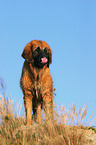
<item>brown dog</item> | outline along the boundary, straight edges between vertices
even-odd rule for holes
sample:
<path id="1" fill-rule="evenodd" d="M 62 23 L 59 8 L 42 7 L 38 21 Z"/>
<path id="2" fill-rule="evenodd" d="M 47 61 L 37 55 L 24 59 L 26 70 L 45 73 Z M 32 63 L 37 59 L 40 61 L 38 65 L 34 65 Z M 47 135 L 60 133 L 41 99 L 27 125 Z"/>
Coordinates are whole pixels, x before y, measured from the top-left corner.
<path id="1" fill-rule="evenodd" d="M 48 44 L 44 41 L 32 40 L 34 41 L 32 41 L 26 45 L 23 51 L 22 56 L 25 60 L 23 67 L 22 72 L 20 83 L 24 96 L 24 104 L 26 113 L 27 125 L 31 125 L 32 121 L 32 108 L 33 110 L 33 116 L 35 121 L 39 123 L 42 123 L 41 116 L 41 110 L 43 106 L 45 112 L 45 116 L 46 118 L 50 117 L 49 118 L 53 117 L 53 86 L 52 79 L 50 73 L 49 64 L 51 63 L 52 59 L 52 52 Z"/>

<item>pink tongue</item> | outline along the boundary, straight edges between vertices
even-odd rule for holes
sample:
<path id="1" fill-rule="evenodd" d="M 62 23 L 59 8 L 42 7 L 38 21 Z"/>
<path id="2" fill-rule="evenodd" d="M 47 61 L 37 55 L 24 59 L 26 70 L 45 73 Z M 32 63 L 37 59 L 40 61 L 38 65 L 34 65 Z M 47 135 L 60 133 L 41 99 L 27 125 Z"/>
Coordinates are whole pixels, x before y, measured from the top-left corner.
<path id="1" fill-rule="evenodd" d="M 41 58 L 41 63 L 47 63 L 48 59 L 45 57 L 43 58 Z"/>

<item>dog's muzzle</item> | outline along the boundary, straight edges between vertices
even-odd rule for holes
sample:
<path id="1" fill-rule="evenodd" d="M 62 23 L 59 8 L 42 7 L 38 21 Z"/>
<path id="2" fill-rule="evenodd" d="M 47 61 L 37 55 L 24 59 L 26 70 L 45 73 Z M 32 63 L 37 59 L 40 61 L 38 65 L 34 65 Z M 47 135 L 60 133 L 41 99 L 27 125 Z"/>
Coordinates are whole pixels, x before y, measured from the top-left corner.
<path id="1" fill-rule="evenodd" d="M 39 51 L 38 54 L 35 55 L 34 61 L 35 65 L 39 68 L 41 68 L 46 64 L 48 64 L 48 57 L 47 52 L 45 52 Z"/>

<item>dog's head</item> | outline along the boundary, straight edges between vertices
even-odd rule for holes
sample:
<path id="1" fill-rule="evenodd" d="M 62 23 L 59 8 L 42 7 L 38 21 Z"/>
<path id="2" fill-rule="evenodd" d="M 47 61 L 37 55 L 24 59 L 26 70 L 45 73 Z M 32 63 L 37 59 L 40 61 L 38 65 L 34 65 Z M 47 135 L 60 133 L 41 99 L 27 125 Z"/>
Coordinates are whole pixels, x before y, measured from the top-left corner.
<path id="1" fill-rule="evenodd" d="M 47 64 L 47 67 L 49 67 L 49 65 L 52 61 L 52 52 L 49 46 L 45 41 L 34 40 L 32 41 L 26 45 L 23 51 L 22 56 L 23 58 L 32 63 L 34 63 L 35 66 L 39 68 L 41 68 L 45 65 Z"/>

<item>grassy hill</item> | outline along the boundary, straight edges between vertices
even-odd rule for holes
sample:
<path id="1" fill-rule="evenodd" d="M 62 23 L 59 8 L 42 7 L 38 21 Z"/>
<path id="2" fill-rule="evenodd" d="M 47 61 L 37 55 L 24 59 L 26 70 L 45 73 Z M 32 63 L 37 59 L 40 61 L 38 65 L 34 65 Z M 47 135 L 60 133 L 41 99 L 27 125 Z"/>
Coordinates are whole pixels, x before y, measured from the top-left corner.
<path id="1" fill-rule="evenodd" d="M 87 126 L 86 122 L 84 125 L 84 120 L 87 114 L 87 104 L 84 108 L 80 108 L 80 109 L 76 111 L 76 106 L 71 107 L 68 111 L 66 108 L 67 107 L 60 106 L 58 110 L 56 111 L 54 109 L 54 122 L 51 122 L 51 120 L 44 121 L 44 113 L 42 116 L 43 124 L 38 124 L 34 123 L 30 126 L 26 126 L 26 121 L 24 117 L 22 115 L 22 117 L 17 114 L 15 108 L 16 110 L 15 104 L 17 107 L 17 105 L 16 101 L 13 105 L 14 100 L 13 102 L 12 98 L 10 101 L 8 98 L 6 99 L 1 96 L 0 97 L 0 145 L 11 145 L 9 144 L 18 145 L 55 145 L 89 145 L 95 145 L 96 143 L 96 131 L 93 127 Z M 89 120 L 91 117 L 90 115 Z"/>

